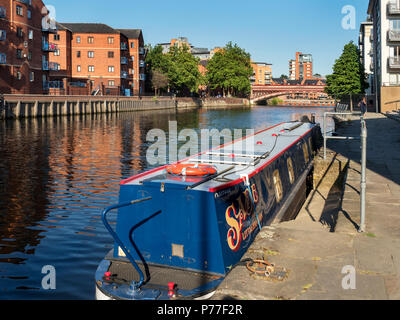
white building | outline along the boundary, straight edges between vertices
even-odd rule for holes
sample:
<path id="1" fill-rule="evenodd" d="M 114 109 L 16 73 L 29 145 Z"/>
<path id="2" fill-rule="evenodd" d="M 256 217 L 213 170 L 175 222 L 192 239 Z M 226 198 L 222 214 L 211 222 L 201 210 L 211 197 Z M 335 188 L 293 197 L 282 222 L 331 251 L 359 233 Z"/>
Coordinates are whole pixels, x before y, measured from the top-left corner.
<path id="1" fill-rule="evenodd" d="M 400 0 L 370 0 L 368 9 L 368 13 L 373 21 L 373 47 L 374 59 L 373 59 L 375 79 L 375 85 L 377 96 L 376 100 L 379 112 L 391 111 L 396 109 L 397 103 L 400 99 Z"/>
<path id="2" fill-rule="evenodd" d="M 361 58 L 361 62 L 364 66 L 365 72 L 368 78 L 367 80 L 369 84 L 369 88 L 366 90 L 366 94 L 370 95 L 374 94 L 374 80 L 373 49 L 373 22 L 371 21 L 361 22 L 359 38 L 359 46 Z"/>

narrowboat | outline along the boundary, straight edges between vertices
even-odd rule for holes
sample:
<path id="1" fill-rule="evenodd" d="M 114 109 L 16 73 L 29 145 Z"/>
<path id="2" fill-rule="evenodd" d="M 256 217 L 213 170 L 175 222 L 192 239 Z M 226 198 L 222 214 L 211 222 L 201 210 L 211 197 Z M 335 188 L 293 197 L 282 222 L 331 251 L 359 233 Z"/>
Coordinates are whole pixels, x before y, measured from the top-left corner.
<path id="1" fill-rule="evenodd" d="M 148 300 L 209 299 L 229 272 L 237 265 L 263 226 L 295 218 L 306 198 L 307 181 L 312 171 L 314 157 L 321 145 L 321 132 L 319 123 L 304 121 L 284 122 L 232 142 L 169 165 L 162 166 L 121 181 L 119 203 L 102 211 L 102 222 L 115 240 L 114 247 L 100 263 L 95 275 L 96 299 Z M 109 223 L 108 214 L 114 210 L 117 214 L 115 227 Z"/>

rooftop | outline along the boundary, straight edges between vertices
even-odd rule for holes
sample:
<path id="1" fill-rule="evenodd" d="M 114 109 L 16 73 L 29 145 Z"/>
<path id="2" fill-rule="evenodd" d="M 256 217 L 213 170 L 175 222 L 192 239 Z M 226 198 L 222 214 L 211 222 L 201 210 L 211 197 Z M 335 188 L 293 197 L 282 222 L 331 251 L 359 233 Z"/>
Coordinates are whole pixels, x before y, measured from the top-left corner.
<path id="1" fill-rule="evenodd" d="M 142 31 L 141 29 L 117 29 L 118 31 L 122 33 L 129 39 L 136 39 L 140 38 Z"/>
<path id="2" fill-rule="evenodd" d="M 99 23 L 65 23 L 61 22 L 56 24 L 59 26 L 72 32 L 73 33 L 88 33 L 107 34 L 116 34 L 121 33 L 107 25 Z"/>

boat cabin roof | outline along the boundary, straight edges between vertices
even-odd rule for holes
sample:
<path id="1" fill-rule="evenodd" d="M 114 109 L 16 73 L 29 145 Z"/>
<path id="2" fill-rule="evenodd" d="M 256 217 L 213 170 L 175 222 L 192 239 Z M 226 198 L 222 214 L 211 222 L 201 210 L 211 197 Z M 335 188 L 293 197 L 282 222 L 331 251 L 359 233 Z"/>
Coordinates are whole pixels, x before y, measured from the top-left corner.
<path id="1" fill-rule="evenodd" d="M 212 165 L 217 171 L 216 175 L 203 177 L 185 176 L 181 176 L 170 174 L 166 170 L 168 165 L 159 167 L 132 177 L 121 182 L 122 185 L 152 185 L 157 184 L 172 185 L 177 188 L 181 188 L 192 189 L 202 191 L 215 192 L 234 185 L 246 180 L 250 178 L 262 170 L 293 145 L 295 144 L 313 128 L 315 124 L 299 122 L 284 122 L 253 134 L 199 154 L 174 163 L 175 164 L 193 164 Z"/>

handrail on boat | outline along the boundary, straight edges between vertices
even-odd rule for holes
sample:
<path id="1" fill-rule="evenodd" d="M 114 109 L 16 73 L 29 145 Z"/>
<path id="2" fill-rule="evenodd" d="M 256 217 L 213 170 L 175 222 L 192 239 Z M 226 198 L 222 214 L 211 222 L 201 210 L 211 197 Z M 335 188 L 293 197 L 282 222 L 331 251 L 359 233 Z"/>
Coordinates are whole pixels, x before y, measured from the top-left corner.
<path id="1" fill-rule="evenodd" d="M 131 286 L 132 291 L 138 291 L 142 286 L 144 281 L 144 277 L 143 273 L 123 243 L 107 221 L 106 216 L 110 211 L 121 208 L 147 201 L 152 199 L 152 197 L 146 197 L 148 198 L 139 199 L 126 202 L 111 206 L 102 211 L 102 221 L 106 228 L 117 243 L 121 248 L 125 254 L 128 259 L 134 267 L 139 274 L 140 278 L 139 282 L 132 281 Z"/>

